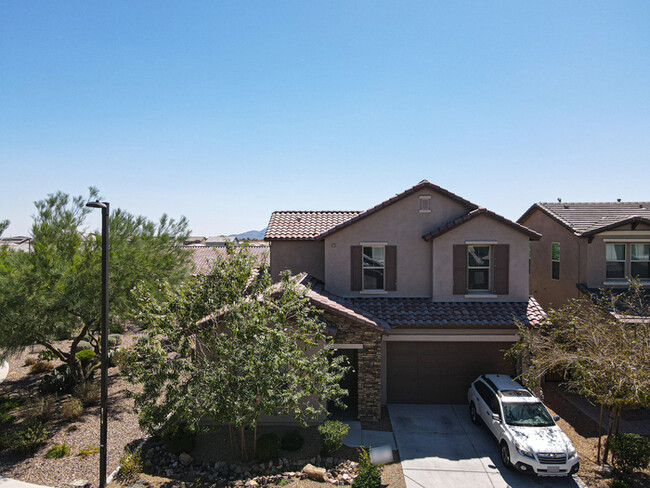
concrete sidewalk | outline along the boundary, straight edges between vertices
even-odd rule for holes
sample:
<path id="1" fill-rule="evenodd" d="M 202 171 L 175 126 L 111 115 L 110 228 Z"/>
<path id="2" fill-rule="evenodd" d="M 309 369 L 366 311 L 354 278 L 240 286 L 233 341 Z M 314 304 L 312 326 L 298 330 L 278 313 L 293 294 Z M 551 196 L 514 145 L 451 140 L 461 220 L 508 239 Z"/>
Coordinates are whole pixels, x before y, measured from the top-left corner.
<path id="1" fill-rule="evenodd" d="M 28 483 L 0 476 L 0 488 L 50 488 L 45 486 Z"/>

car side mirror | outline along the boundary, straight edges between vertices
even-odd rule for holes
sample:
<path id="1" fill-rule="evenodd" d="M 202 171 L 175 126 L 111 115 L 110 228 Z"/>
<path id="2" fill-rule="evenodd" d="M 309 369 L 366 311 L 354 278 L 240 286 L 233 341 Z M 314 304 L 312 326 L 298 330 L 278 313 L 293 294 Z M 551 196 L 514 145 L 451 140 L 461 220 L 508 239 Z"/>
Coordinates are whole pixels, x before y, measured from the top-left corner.
<path id="1" fill-rule="evenodd" d="M 493 413 L 492 416 L 493 420 L 501 422 L 501 418 L 499 414 L 497 413 Z"/>
<path id="2" fill-rule="evenodd" d="M 558 421 L 560 420 L 560 416 L 559 415 L 555 415 L 553 418 L 553 420 L 557 422 Z"/>

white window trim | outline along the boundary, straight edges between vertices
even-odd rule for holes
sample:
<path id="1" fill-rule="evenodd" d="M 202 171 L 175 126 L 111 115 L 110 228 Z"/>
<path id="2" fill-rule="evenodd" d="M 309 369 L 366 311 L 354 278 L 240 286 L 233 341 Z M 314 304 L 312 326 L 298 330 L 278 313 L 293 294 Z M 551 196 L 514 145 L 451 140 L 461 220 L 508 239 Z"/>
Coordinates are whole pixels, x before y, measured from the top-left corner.
<path id="1" fill-rule="evenodd" d="M 339 343 L 335 343 L 331 345 L 334 349 L 345 350 L 359 350 L 363 349 L 363 344 L 355 344 Z"/>
<path id="2" fill-rule="evenodd" d="M 621 238 L 619 239 L 603 239 L 604 244 L 605 243 L 617 243 L 621 244 L 630 243 L 650 243 L 650 239 L 627 239 Z"/>
<path id="3" fill-rule="evenodd" d="M 469 245 L 487 245 L 491 246 L 496 245 L 500 242 L 499 241 L 493 240 L 468 240 L 464 241 L 464 244 Z"/>
<path id="4" fill-rule="evenodd" d="M 497 294 L 490 293 L 486 293 L 481 291 L 477 291 L 476 293 L 468 293 L 464 295 L 464 298 L 469 299 L 494 299 L 499 298 Z"/>
<path id="5" fill-rule="evenodd" d="M 421 342 L 504 342 L 517 341 L 520 337 L 516 334 L 456 334 L 406 334 L 402 335 L 390 335 L 383 338 L 384 342 L 412 342 L 416 341 Z"/>
<path id="6" fill-rule="evenodd" d="M 362 250 L 361 261 L 361 270 L 362 274 L 361 279 L 361 287 L 360 294 L 382 294 L 387 293 L 385 289 L 386 287 L 386 249 L 387 243 L 361 243 Z M 366 247 L 384 247 L 384 263 L 383 267 L 364 267 L 364 259 L 363 248 Z M 383 269 L 383 289 L 365 289 L 365 269 Z"/>

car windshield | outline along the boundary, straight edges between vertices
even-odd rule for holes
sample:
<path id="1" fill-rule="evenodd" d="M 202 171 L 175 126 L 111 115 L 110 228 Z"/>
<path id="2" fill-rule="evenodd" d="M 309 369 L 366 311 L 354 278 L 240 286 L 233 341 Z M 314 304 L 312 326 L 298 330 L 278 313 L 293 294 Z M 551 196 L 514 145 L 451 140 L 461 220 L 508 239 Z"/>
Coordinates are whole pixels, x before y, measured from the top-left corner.
<path id="1" fill-rule="evenodd" d="M 554 422 L 547 410 L 541 403 L 504 403 L 503 406 L 505 420 L 508 425 L 517 426 L 544 427 L 553 426 Z"/>

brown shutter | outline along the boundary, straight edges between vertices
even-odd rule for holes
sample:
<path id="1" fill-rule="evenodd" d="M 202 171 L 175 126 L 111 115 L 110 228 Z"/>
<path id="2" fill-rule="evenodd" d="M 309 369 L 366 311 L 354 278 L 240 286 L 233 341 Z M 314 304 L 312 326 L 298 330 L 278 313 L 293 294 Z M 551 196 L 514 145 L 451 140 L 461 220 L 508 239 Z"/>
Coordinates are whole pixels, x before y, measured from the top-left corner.
<path id="1" fill-rule="evenodd" d="M 351 246 L 351 291 L 360 291 L 362 288 L 362 246 Z"/>
<path id="2" fill-rule="evenodd" d="M 396 268 L 397 264 L 396 257 L 396 246 L 385 246 L 385 291 L 397 291 L 397 275 Z"/>
<path id="3" fill-rule="evenodd" d="M 467 277 L 467 245 L 453 245 L 453 294 L 465 294 L 467 290 L 467 285 L 466 281 Z"/>
<path id="4" fill-rule="evenodd" d="M 501 295 L 507 295 L 509 292 L 509 244 L 500 244 L 494 246 L 494 293 Z"/>

